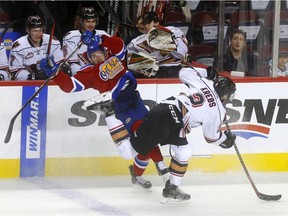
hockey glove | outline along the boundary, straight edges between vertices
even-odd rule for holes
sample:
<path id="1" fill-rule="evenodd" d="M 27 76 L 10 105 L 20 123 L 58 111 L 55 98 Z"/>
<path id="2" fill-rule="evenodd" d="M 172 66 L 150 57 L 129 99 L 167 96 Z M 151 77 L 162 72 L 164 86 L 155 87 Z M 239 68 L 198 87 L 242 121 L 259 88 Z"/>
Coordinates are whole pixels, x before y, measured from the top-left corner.
<path id="1" fill-rule="evenodd" d="M 217 69 L 211 66 L 209 66 L 206 68 L 207 72 L 207 78 L 210 80 L 214 81 L 218 79 L 218 73 Z"/>
<path id="2" fill-rule="evenodd" d="M 236 139 L 236 135 L 232 134 L 231 132 L 225 131 L 224 130 L 224 134 L 225 134 L 227 138 L 226 139 L 223 143 L 220 144 L 220 148 L 221 147 L 226 149 L 232 147 L 234 144 Z"/>
<path id="3" fill-rule="evenodd" d="M 62 71 L 70 77 L 74 76 L 72 74 L 72 70 L 70 64 L 66 62 L 66 63 L 60 65 L 60 69 L 58 70 Z"/>
<path id="4" fill-rule="evenodd" d="M 49 56 L 46 58 L 41 59 L 40 63 L 40 67 L 43 72 L 49 77 L 53 74 L 54 74 L 55 70 L 56 72 L 58 68 L 58 66 L 55 62 L 53 58 L 54 57 Z"/>
<path id="5" fill-rule="evenodd" d="M 173 50 L 176 50 L 177 47 L 175 37 L 173 33 L 173 32 L 166 28 L 165 27 L 157 26 L 158 27 L 153 27 L 147 34 L 147 42 L 150 47 L 157 50 L 161 50 L 163 53 L 165 50 L 165 54 L 169 53 Z"/>
<path id="6" fill-rule="evenodd" d="M 85 44 L 87 45 L 90 44 L 93 37 L 94 36 L 92 32 L 87 30 L 88 31 L 86 31 L 81 35 L 81 39 L 84 43 Z"/>
<path id="7" fill-rule="evenodd" d="M 81 39 L 85 42 L 83 43 L 89 47 L 93 46 L 92 47 L 98 46 L 97 47 L 101 44 L 101 39 L 99 35 L 92 35 L 94 34 L 90 31 L 86 31 L 82 34 Z"/>

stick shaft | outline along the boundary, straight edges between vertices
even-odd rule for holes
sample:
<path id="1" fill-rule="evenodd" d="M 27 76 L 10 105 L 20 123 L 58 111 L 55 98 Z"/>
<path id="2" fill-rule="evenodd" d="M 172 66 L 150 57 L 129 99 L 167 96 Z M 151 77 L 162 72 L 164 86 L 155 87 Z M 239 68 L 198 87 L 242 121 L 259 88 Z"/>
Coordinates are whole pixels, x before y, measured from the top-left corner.
<path id="1" fill-rule="evenodd" d="M 253 181 L 249 172 L 242 157 L 240 152 L 235 142 L 234 144 L 234 148 L 238 157 L 238 158 L 245 173 L 250 183 L 254 190 L 257 195 L 259 194 L 259 192 L 255 185 L 254 181 Z"/>
<path id="2" fill-rule="evenodd" d="M 234 144 L 234 148 L 235 150 L 242 167 L 243 168 L 246 175 L 254 191 L 259 199 L 267 201 L 275 201 L 281 199 L 282 195 L 281 194 L 277 195 L 270 195 L 264 194 L 259 192 L 247 168 L 239 150 L 235 142 Z M 231 131 L 228 122 L 225 122 L 226 127 L 229 133 L 231 133 Z"/>
<path id="3" fill-rule="evenodd" d="M 243 159 L 239 150 L 235 142 L 234 145 L 233 145 L 237 155 L 242 167 L 243 168 L 246 175 L 254 190 L 257 195 L 259 193 L 255 185 L 253 180 L 252 179 L 248 170 Z M 228 123 L 229 122 L 225 122 L 225 124 L 229 133 L 231 133 L 230 127 Z"/>
<path id="4" fill-rule="evenodd" d="M 39 88 L 27 101 L 13 117 L 10 121 L 10 122 L 6 136 L 4 142 L 7 143 L 10 141 L 13 129 L 14 123 L 19 114 L 23 111 L 26 106 L 37 96 L 42 89 L 46 86 L 48 82 L 54 78 L 54 77 L 58 72 L 61 67 L 61 65 L 65 64 L 69 59 L 72 56 L 77 52 L 84 42 L 82 40 L 79 45 L 77 47 L 63 62 L 58 68 L 49 78 L 45 80 Z"/>
<path id="5" fill-rule="evenodd" d="M 47 18 L 46 20 L 50 19 L 52 23 L 52 25 L 50 33 L 48 45 L 47 50 L 47 55 L 50 55 L 52 43 L 52 40 L 54 36 L 55 26 L 55 21 L 52 15 L 46 6 L 44 2 L 43 2 L 39 4 L 39 7 L 43 13 Z"/>

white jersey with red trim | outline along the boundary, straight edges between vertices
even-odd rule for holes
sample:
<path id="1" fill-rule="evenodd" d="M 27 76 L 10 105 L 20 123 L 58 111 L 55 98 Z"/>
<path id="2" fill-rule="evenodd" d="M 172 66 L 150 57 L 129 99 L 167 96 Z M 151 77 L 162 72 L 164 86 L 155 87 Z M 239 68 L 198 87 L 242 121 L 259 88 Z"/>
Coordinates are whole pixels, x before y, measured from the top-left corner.
<path id="1" fill-rule="evenodd" d="M 159 62 L 159 66 L 176 66 L 180 64 L 181 64 L 181 59 L 171 55 L 172 54 L 167 54 L 167 52 L 156 50 L 148 46 L 147 40 L 148 34 L 142 34 L 134 39 L 129 43 L 127 47 L 128 55 L 130 54 L 128 53 L 136 53 L 143 52 L 154 58 Z M 187 40 L 183 32 L 179 29 L 175 27 L 171 26 L 166 26 L 161 28 L 166 28 L 170 30 L 175 36 L 177 49 L 176 51 L 183 56 L 185 56 L 188 52 Z"/>
<path id="2" fill-rule="evenodd" d="M 8 80 L 10 79 L 8 70 L 9 70 L 8 64 L 8 60 L 6 52 L 6 49 L 3 43 L 1 43 L 0 48 L 0 75 L 2 75 L 0 80 Z"/>
<path id="3" fill-rule="evenodd" d="M 30 42 L 28 38 L 28 34 L 17 39 L 12 45 L 12 48 L 10 53 L 9 62 L 9 68 L 12 75 L 12 80 L 27 80 L 29 75 L 36 73 L 40 70 L 39 64 L 41 59 L 46 57 L 48 48 L 49 40 L 50 35 L 46 34 L 43 34 L 41 43 L 40 47 L 36 47 Z M 53 37 L 52 41 L 50 54 L 54 59 L 54 60 L 58 65 L 63 59 L 63 54 L 61 48 L 61 44 L 59 40 Z"/>
<path id="4" fill-rule="evenodd" d="M 82 34 L 80 30 L 73 30 L 66 33 L 63 38 L 63 52 L 65 60 L 68 56 L 69 56 L 74 52 L 81 41 L 81 36 Z M 74 55 L 69 58 L 69 62 L 71 67 L 72 73 L 73 76 L 80 68 L 88 63 L 86 58 L 82 55 L 87 51 L 87 45 L 83 44 Z M 96 30 L 96 35 L 105 35 L 109 36 L 110 35 L 106 32 L 102 30 Z"/>
<path id="5" fill-rule="evenodd" d="M 209 143 L 219 145 L 227 138 L 225 134 L 220 131 L 220 128 L 226 118 L 226 111 L 217 93 L 214 88 L 212 81 L 203 77 L 206 76 L 205 72 L 206 70 L 202 68 L 184 68 L 180 70 L 179 75 L 180 80 L 189 87 L 189 94 L 182 94 L 175 97 L 178 100 L 185 106 L 188 112 L 186 114 L 183 118 L 184 127 L 189 129 L 201 126 L 205 140 Z"/>

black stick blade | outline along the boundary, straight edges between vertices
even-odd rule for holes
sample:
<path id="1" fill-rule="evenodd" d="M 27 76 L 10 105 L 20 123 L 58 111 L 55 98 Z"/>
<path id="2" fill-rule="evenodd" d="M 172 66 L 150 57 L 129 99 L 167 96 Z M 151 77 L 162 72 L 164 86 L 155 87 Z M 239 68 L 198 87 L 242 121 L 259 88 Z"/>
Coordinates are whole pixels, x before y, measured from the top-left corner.
<path id="1" fill-rule="evenodd" d="M 5 138 L 4 143 L 8 143 L 10 141 L 13 129 L 14 123 L 16 119 L 16 117 L 19 115 L 15 115 L 11 120 L 9 125 L 7 133 Z"/>
<path id="2" fill-rule="evenodd" d="M 275 201 L 280 200 L 282 196 L 281 194 L 277 195 L 268 195 L 260 193 L 257 193 L 258 198 L 262 200 L 269 201 Z"/>

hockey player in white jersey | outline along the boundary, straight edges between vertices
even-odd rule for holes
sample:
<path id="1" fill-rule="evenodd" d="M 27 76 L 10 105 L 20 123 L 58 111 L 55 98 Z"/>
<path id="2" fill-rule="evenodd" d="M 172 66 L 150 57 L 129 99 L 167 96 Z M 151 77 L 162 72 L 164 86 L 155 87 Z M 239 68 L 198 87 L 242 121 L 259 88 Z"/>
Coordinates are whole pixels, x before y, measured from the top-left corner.
<path id="1" fill-rule="evenodd" d="M 143 13 L 141 26 L 145 33 L 132 40 L 127 46 L 128 58 L 127 64 L 129 69 L 135 72 L 134 76 L 139 77 L 137 74 L 141 74 L 148 77 L 169 78 L 174 77 L 178 77 L 178 72 L 182 67 L 181 62 L 188 51 L 187 42 L 186 38 L 181 30 L 172 26 L 165 27 L 159 26 L 159 19 L 157 13 L 152 11 L 152 12 Z M 142 155 L 142 157 L 135 157 L 133 166 L 134 170 L 133 171 L 131 166 L 129 167 L 132 178 L 132 183 L 136 176 L 137 177 L 142 175 L 148 165 L 149 158 Z M 159 32 L 167 33 L 166 41 L 161 40 L 159 36 Z M 168 171 L 168 168 L 163 170 Z"/>
<path id="2" fill-rule="evenodd" d="M 226 111 L 222 103 L 233 99 L 236 90 L 236 86 L 234 82 L 228 78 L 224 77 L 217 77 L 217 74 L 206 74 L 213 72 L 200 68 L 194 68 L 188 67 L 180 70 L 179 75 L 181 81 L 188 87 L 188 91 L 177 96 L 171 97 L 163 101 L 155 107 L 151 109 L 144 119 L 143 123 L 133 127 L 135 131 L 131 133 L 130 139 L 126 137 L 119 138 L 124 129 L 119 126 L 123 123 L 116 121 L 111 111 L 113 106 L 103 100 L 93 105 L 96 110 L 100 109 L 105 114 L 110 113 L 105 119 L 112 137 L 117 137 L 117 141 L 114 139 L 115 144 L 123 154 L 134 156 L 135 152 L 145 155 L 156 145 L 165 145 L 170 144 L 174 154 L 171 159 L 170 166 L 170 178 L 166 183 L 162 193 L 163 198 L 162 203 L 173 201 L 178 202 L 190 200 L 190 195 L 182 191 L 179 187 L 187 169 L 189 160 L 192 154 L 192 148 L 193 142 L 197 142 L 197 138 L 191 140 L 191 144 L 187 139 L 186 136 L 193 128 L 202 127 L 203 135 L 207 143 L 219 146 L 223 148 L 229 148 L 233 146 L 236 136 L 230 132 L 226 131 L 222 132 L 220 129 L 222 124 L 226 121 Z M 117 127 L 117 133 L 112 129 Z"/>
<path id="3" fill-rule="evenodd" d="M 27 35 L 23 36 L 18 39 L 13 43 L 9 58 L 9 67 L 11 75 L 11 80 L 44 80 L 48 78 L 41 70 L 39 66 L 40 60 L 46 57 L 47 53 L 50 35 L 44 33 L 44 23 L 41 18 L 37 15 L 33 16 L 29 16 L 26 21 L 26 29 Z M 61 48 L 61 44 L 59 40 L 54 37 L 52 41 L 49 55 L 53 57 L 55 62 L 59 65 L 63 60 L 63 54 Z"/>
<path id="4" fill-rule="evenodd" d="M 6 52 L 6 49 L 3 43 L 1 43 L 0 46 L 0 81 L 5 81 L 10 80 L 9 71 L 8 60 Z"/>
<path id="5" fill-rule="evenodd" d="M 91 7 L 83 7 L 81 10 L 80 15 L 80 19 L 81 29 L 79 30 L 72 30 L 66 33 L 63 38 L 63 50 L 64 58 L 67 58 L 73 52 L 74 52 L 78 45 L 80 44 L 81 40 L 81 36 L 85 31 L 89 31 L 93 32 L 94 35 L 108 35 L 105 31 L 101 30 L 96 30 L 95 28 L 97 24 L 98 20 L 98 17 L 95 10 Z M 73 75 L 83 66 L 87 64 L 89 60 L 86 57 L 84 53 L 87 51 L 87 45 L 83 44 L 76 53 L 72 56 L 70 58 L 68 62 L 70 66 L 72 75 Z"/>
<path id="6" fill-rule="evenodd" d="M 142 20 L 142 24 L 144 27 L 146 34 L 143 34 L 134 39 L 129 43 L 127 47 L 128 57 L 128 67 L 130 70 L 129 63 L 130 59 L 133 53 L 142 54 L 149 56 L 155 59 L 158 63 L 159 69 L 150 75 L 151 77 L 162 78 L 173 78 L 178 77 L 179 70 L 181 69 L 181 62 L 188 52 L 188 42 L 183 32 L 178 28 L 171 26 L 166 26 L 164 27 L 159 25 L 159 20 L 158 16 L 156 12 L 151 11 L 144 14 Z M 159 32 L 168 32 L 171 35 L 166 38 L 172 41 L 167 42 L 157 37 Z M 141 70 L 135 72 L 141 73 Z"/>

